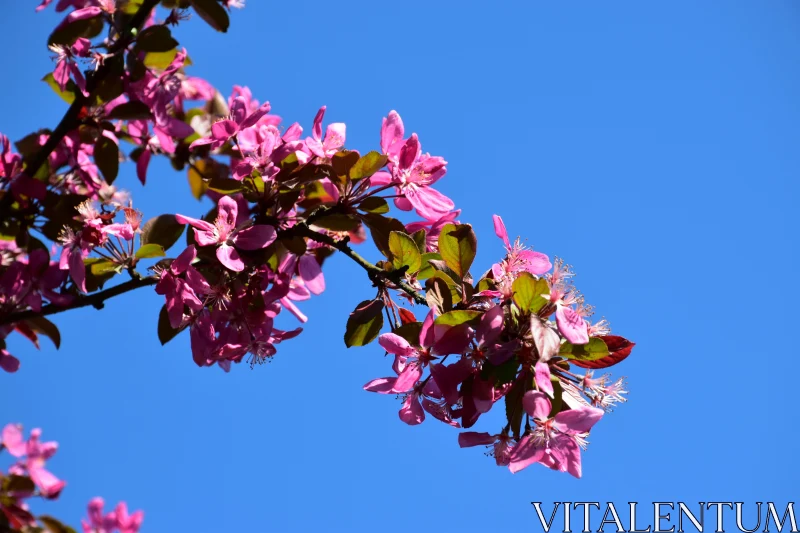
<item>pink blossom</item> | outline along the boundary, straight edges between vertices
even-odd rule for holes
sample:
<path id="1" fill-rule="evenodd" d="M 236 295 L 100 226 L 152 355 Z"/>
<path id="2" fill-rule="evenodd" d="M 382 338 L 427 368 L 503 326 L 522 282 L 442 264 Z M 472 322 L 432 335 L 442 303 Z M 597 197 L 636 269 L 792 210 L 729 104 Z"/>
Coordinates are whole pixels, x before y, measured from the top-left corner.
<path id="1" fill-rule="evenodd" d="M 248 227 L 237 226 L 238 208 L 237 202 L 227 196 L 223 196 L 218 203 L 218 214 L 213 224 L 205 221 L 180 215 L 175 215 L 179 223 L 193 225 L 196 241 L 199 246 L 217 245 L 216 255 L 218 259 L 226 268 L 238 272 L 244 270 L 245 265 L 237 250 L 254 250 L 265 248 L 275 240 L 276 236 L 275 229 L 271 226 L 255 224 Z"/>
<path id="2" fill-rule="evenodd" d="M 322 106 L 317 113 L 313 122 L 312 137 L 306 138 L 306 145 L 312 154 L 324 159 L 332 157 L 344 144 L 346 136 L 346 125 L 343 123 L 333 123 L 328 125 L 326 131 L 324 139 L 322 137 L 322 122 L 326 108 L 326 106 Z"/>
<path id="3" fill-rule="evenodd" d="M 212 150 L 220 148 L 239 132 L 255 125 L 270 111 L 270 106 L 269 102 L 265 102 L 255 111 L 248 113 L 247 104 L 244 98 L 238 97 L 233 100 L 230 110 L 231 112 L 230 118 L 224 119 L 216 122 L 212 125 L 210 137 L 199 139 L 195 141 L 190 145 L 190 149 L 204 145 L 210 145 Z"/>
<path id="4" fill-rule="evenodd" d="M 455 206 L 450 199 L 431 187 L 437 181 L 446 174 L 446 162 L 443 158 L 421 153 L 421 146 L 415 133 L 403 143 L 404 128 L 397 112 L 391 112 L 389 117 L 385 119 L 381 131 L 381 146 L 385 155 L 389 156 L 390 173 L 379 172 L 370 177 L 372 185 L 394 185 L 397 193 L 400 197 L 395 199 L 395 205 L 402 210 L 407 211 L 414 210 L 427 221 L 436 221 L 451 212 Z"/>
<path id="5" fill-rule="evenodd" d="M 523 396 L 523 406 L 527 414 L 535 420 L 535 429 L 523 437 L 515 447 L 510 459 L 509 468 L 512 472 L 517 472 L 534 463 L 539 462 L 553 469 L 568 472 L 577 478 L 581 478 L 581 461 L 580 448 L 586 446 L 586 437 L 593 426 L 603 415 L 603 410 L 587 406 L 560 412 L 550 419 L 551 403 L 544 392 L 530 391 Z"/>
<path id="6" fill-rule="evenodd" d="M 101 497 L 95 497 L 88 503 L 88 519 L 81 522 L 84 533 L 113 533 L 117 531 L 120 533 L 138 533 L 144 518 L 144 513 L 140 510 L 129 515 L 126 502 L 120 502 L 115 509 L 105 514 L 103 513 L 104 501 Z"/>
<path id="7" fill-rule="evenodd" d="M 21 473 L 27 474 L 46 498 L 56 498 L 66 484 L 44 468 L 46 461 L 54 455 L 58 447 L 56 442 L 48 442 L 42 443 L 39 439 L 42 431 L 37 428 L 32 430 L 28 441 L 24 440 L 20 426 L 8 423 L 2 431 L 2 443 L 8 450 L 11 455 L 19 459 L 14 468 Z"/>

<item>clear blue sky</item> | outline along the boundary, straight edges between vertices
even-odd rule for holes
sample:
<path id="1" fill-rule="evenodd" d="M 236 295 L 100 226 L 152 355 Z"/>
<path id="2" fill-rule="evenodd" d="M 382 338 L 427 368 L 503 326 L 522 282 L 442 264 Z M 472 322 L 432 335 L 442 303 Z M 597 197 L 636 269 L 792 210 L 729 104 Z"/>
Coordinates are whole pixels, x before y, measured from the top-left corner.
<path id="1" fill-rule="evenodd" d="M 459 450 L 454 429 L 432 422 L 411 428 L 398 421 L 395 399 L 362 392 L 364 382 L 387 374 L 388 364 L 378 347 L 347 350 L 341 339 L 348 312 L 371 291 L 365 277 L 357 289 L 351 281 L 362 274 L 343 257 L 327 264 L 328 292 L 302 306 L 311 318 L 302 337 L 282 345 L 274 363 L 254 370 L 242 364 L 229 374 L 193 365 L 187 334 L 161 348 L 155 333 L 161 298 L 149 290 L 110 301 L 105 312 L 82 310 L 55 317 L 64 337 L 61 352 L 45 344 L 39 353 L 17 337 L 9 345 L 23 362 L 18 375 L 0 375 L 0 419 L 44 428 L 44 437 L 61 443 L 51 469 L 69 482 L 61 499 L 37 508 L 77 524 L 90 497 L 102 494 L 110 505 L 121 499 L 146 512 L 144 531 L 403 532 L 422 527 L 434 531 L 539 530 L 530 501 L 783 501 L 796 497 L 798 419 L 794 387 L 800 371 L 796 340 L 798 198 L 800 166 L 800 5 L 792 1 L 626 1 L 581 3 L 523 2 L 272 2 L 249 0 L 246 10 L 234 13 L 229 35 L 216 34 L 197 19 L 176 33 L 196 64 L 189 70 L 228 92 L 234 83 L 247 85 L 289 122 L 300 120 L 308 130 L 318 106 L 328 105 L 327 120 L 347 122 L 349 147 L 376 149 L 381 117 L 396 108 L 427 150 L 450 161 L 441 190 L 455 200 L 479 235 L 479 266 L 486 267 L 503 251 L 492 231 L 491 214 L 502 214 L 511 234 L 521 234 L 538 250 L 566 258 L 578 272 L 576 283 L 617 332 L 638 342 L 633 356 L 613 370 L 629 377 L 630 401 L 595 426 L 581 481 L 537 466 L 513 476 L 475 449 Z M 36 15 L 33 1 L 5 8 L 0 30 L 2 73 L 0 130 L 16 140 L 37 127 L 53 127 L 66 106 L 39 80 L 52 66 L 44 41 L 58 18 L 52 11 Z M 190 197 L 186 177 L 162 165 L 153 168 L 145 189 L 128 173 L 120 179 L 147 217 L 170 211 L 197 215 L 207 210 Z"/>

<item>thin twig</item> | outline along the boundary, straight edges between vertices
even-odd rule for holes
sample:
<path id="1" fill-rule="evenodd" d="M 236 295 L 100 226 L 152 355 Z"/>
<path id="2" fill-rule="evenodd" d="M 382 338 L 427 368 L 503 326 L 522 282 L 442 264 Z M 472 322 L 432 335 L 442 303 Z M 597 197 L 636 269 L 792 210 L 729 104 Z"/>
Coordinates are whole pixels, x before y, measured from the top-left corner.
<path id="1" fill-rule="evenodd" d="M 46 316 L 88 306 L 92 306 L 100 310 L 104 305 L 105 300 L 128 292 L 142 287 L 154 285 L 158 282 L 158 278 L 152 277 L 145 277 L 138 279 L 133 279 L 99 292 L 77 298 L 70 304 L 63 306 L 59 306 L 52 304 L 46 305 L 38 312 L 31 310 L 15 313 L 0 317 L 0 325 L 13 323 L 42 316 Z"/>

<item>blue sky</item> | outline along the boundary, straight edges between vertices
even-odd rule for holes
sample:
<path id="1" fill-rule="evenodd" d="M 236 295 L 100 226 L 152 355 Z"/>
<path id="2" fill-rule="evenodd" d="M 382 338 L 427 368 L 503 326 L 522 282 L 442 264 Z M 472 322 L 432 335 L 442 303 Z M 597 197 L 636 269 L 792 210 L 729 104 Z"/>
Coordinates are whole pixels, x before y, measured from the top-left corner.
<path id="1" fill-rule="evenodd" d="M 637 342 L 633 355 L 613 371 L 629 377 L 630 401 L 595 426 L 580 481 L 536 466 L 513 476 L 475 449 L 459 450 L 454 429 L 432 422 L 411 428 L 398 421 L 395 399 L 362 392 L 364 382 L 387 374 L 389 364 L 377 346 L 347 350 L 341 339 L 348 312 L 372 292 L 365 276 L 343 256 L 326 264 L 328 292 L 302 306 L 311 318 L 303 335 L 283 345 L 273 363 L 253 370 L 241 364 L 229 374 L 193 365 L 186 334 L 161 348 L 155 333 L 161 298 L 147 289 L 109 302 L 104 313 L 86 309 L 55 317 L 64 338 L 60 352 L 45 344 L 39 353 L 19 338 L 9 343 L 23 363 L 17 375 L 0 375 L 0 422 L 18 421 L 61 443 L 51 469 L 69 482 L 60 500 L 37 508 L 77 525 L 91 496 L 145 510 L 145 531 L 404 531 L 424 527 L 439 531 L 539 530 L 531 501 L 783 501 L 796 497 L 798 420 L 793 387 L 800 370 L 795 341 L 798 173 L 800 169 L 800 9 L 794 1 L 600 2 L 573 5 L 539 2 L 320 2 L 250 2 L 244 11 L 233 13 L 231 33 L 218 35 L 197 19 L 176 32 L 195 64 L 189 73 L 207 78 L 225 93 L 235 83 L 247 85 L 289 123 L 298 120 L 308 129 L 319 105 L 328 105 L 327 120 L 348 123 L 348 146 L 362 150 L 376 149 L 381 117 L 395 108 L 429 152 L 449 160 L 449 172 L 439 188 L 456 202 L 479 236 L 479 267 L 498 260 L 503 248 L 492 232 L 491 214 L 502 214 L 511 234 L 520 234 L 539 251 L 565 258 L 577 272 L 576 284 L 617 332 Z M 66 107 L 39 79 L 53 67 L 44 42 L 60 16 L 34 13 L 35 2 L 21 2 L 0 22 L 2 132 L 16 140 L 35 128 L 54 126 Z M 129 170 L 121 179 L 147 217 L 173 211 L 197 216 L 208 208 L 190 198 L 186 175 L 155 165 L 144 189 Z M 495 418 L 479 427 L 494 432 L 502 423 Z"/>

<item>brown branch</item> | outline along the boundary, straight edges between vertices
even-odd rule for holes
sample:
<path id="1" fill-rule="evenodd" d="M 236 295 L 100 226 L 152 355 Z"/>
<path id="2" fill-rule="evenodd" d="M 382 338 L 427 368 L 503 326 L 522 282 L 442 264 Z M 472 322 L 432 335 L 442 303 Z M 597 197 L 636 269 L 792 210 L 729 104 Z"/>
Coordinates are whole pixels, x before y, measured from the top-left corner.
<path id="1" fill-rule="evenodd" d="M 389 272 L 385 271 L 367 260 L 350 248 L 347 240 L 337 241 L 328 235 L 311 230 L 303 223 L 280 233 L 306 237 L 317 242 L 330 246 L 350 258 L 367 271 L 369 278 L 377 284 L 390 283 L 407 294 L 418 304 L 427 305 L 427 301 L 416 289 L 402 279 L 406 271 L 400 270 Z M 79 308 L 91 306 L 97 309 L 102 309 L 106 300 L 142 287 L 155 285 L 159 279 L 155 277 L 136 277 L 130 280 L 99 292 L 76 298 L 71 304 L 64 306 L 49 304 L 45 306 L 38 312 L 31 310 L 0 316 L 0 326 L 38 317 L 51 315 Z"/>
<path id="2" fill-rule="evenodd" d="M 102 310 L 105 300 L 128 292 L 143 287 L 154 285 L 158 282 L 158 278 L 152 277 L 145 277 L 143 278 L 133 279 L 112 287 L 93 294 L 78 297 L 71 304 L 64 306 L 59 306 L 52 304 L 46 305 L 38 312 L 32 310 L 28 310 L 0 317 L 0 325 L 8 324 L 42 316 L 46 316 L 84 307 L 91 306 Z"/>
<path id="3" fill-rule="evenodd" d="M 376 282 L 389 282 L 410 296 L 417 304 L 427 305 L 426 299 L 413 287 L 402 279 L 406 270 L 397 270 L 392 272 L 388 272 L 371 263 L 364 258 L 349 247 L 347 240 L 337 241 L 328 235 L 314 231 L 309 228 L 305 225 L 301 224 L 292 228 L 293 233 L 330 246 L 347 256 L 366 270 L 370 278 Z"/>

